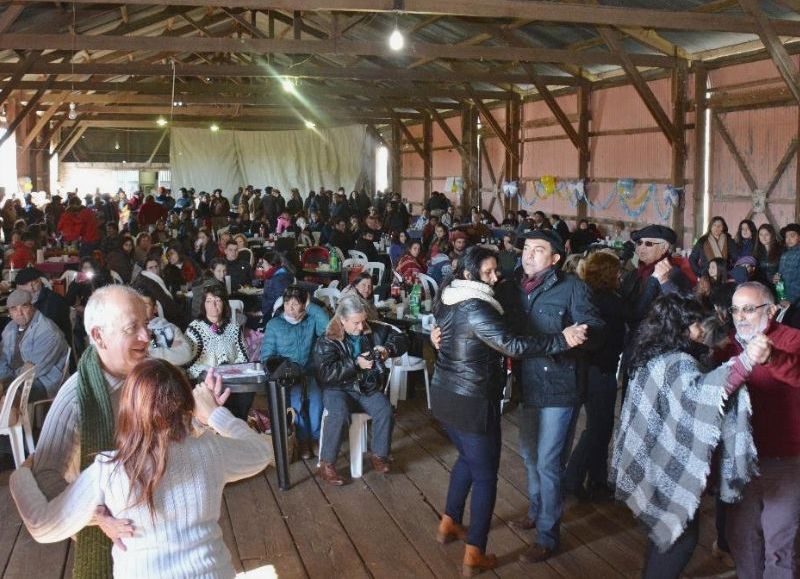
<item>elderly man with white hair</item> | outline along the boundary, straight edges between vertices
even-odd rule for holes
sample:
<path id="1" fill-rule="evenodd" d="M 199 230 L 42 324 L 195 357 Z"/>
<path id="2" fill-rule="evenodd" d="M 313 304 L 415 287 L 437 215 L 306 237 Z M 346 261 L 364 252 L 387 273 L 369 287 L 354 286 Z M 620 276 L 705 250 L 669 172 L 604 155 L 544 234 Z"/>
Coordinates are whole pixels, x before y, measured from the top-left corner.
<path id="1" fill-rule="evenodd" d="M 96 453 L 113 449 L 116 413 L 124 380 L 137 364 L 147 357 L 150 340 L 145 304 L 138 292 L 126 286 L 108 285 L 95 291 L 88 300 L 84 313 L 84 325 L 91 344 L 81 357 L 77 372 L 66 381 L 59 391 L 46 418 L 33 460 L 32 471 L 41 490 L 49 498 L 55 497 L 87 467 L 92 464 Z M 83 572 L 91 569 L 93 577 L 111 576 L 110 542 L 96 526 L 84 528 L 77 536 L 74 577 L 88 576 Z M 123 549 L 120 538 L 132 535 L 126 521 L 112 519 L 101 506 L 95 523 Z"/>
<path id="2" fill-rule="evenodd" d="M 718 359 L 724 360 L 737 356 L 757 337 L 765 335 L 771 345 L 771 354 L 766 363 L 755 367 L 746 382 L 752 404 L 752 432 L 758 456 L 759 475 L 745 486 L 742 501 L 727 508 L 727 538 L 738 576 L 743 579 L 767 578 L 776 579 L 793 579 L 800 576 L 797 547 L 800 530 L 800 401 L 800 331 L 774 321 L 777 308 L 772 292 L 759 282 L 746 282 L 739 286 L 733 296 L 730 311 L 735 330 L 726 346 L 717 353 Z"/>

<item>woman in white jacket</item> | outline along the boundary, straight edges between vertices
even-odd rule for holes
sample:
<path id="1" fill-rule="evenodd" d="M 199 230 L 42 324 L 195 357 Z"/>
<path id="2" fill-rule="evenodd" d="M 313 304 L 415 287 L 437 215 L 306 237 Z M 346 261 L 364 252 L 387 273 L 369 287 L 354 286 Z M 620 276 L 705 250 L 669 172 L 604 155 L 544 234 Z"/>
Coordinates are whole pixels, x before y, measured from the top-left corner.
<path id="1" fill-rule="evenodd" d="M 10 488 L 24 522 L 33 537 L 40 542 L 57 542 L 72 536 L 90 523 L 98 505 L 105 505 L 116 519 L 129 519 L 134 531 L 122 547 L 117 542 L 112 549 L 114 578 L 162 577 L 179 578 L 233 578 L 235 572 L 218 523 L 223 489 L 226 483 L 252 476 L 264 469 L 272 457 L 270 444 L 222 406 L 229 393 L 217 378 L 213 391 L 203 384 L 193 389 L 180 370 L 163 360 L 148 359 L 136 366 L 124 384 L 117 418 L 115 450 L 97 455 L 93 463 L 62 493 L 49 502 L 41 492 L 28 468 L 20 468 L 11 477 Z"/>

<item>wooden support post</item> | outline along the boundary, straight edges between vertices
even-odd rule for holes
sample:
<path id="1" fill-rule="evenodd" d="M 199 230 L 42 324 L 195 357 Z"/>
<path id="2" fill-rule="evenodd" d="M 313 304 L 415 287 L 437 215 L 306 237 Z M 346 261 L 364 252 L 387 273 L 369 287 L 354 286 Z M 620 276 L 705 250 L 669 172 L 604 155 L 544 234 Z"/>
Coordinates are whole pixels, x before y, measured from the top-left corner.
<path id="1" fill-rule="evenodd" d="M 519 94 L 515 93 L 514 98 L 507 101 L 506 108 L 506 134 L 510 145 L 514 153 L 507 152 L 505 160 L 506 174 L 506 180 L 510 182 L 515 181 L 519 182 L 521 167 L 521 154 L 520 150 L 521 144 L 521 98 Z M 503 213 L 508 209 L 512 209 L 516 210 L 518 207 L 518 202 L 516 198 L 510 204 L 503 202 Z M 501 199 L 506 200 L 501 190 L 499 193 Z"/>
<path id="2" fill-rule="evenodd" d="M 672 159 L 671 178 L 673 187 L 681 189 L 685 187 L 686 146 L 685 131 L 685 120 L 687 97 L 688 72 L 686 61 L 679 60 L 673 72 L 672 81 L 673 105 L 672 125 L 674 129 L 674 139 L 672 143 Z M 672 227 L 676 232 L 679 245 L 684 247 L 684 203 L 682 199 L 672 210 Z"/>
<path id="3" fill-rule="evenodd" d="M 517 152 L 511 145 L 506 134 L 501 128 L 491 113 L 491 112 L 479 98 L 472 93 L 472 89 L 470 85 L 466 85 L 467 90 L 473 95 L 472 100 L 480 113 L 481 117 L 484 121 L 495 134 L 509 154 L 516 156 Z"/>
<path id="4" fill-rule="evenodd" d="M 423 177 L 424 179 L 423 200 L 426 204 L 430 197 L 432 189 L 432 168 L 433 162 L 432 148 L 433 132 L 432 119 L 430 114 L 426 114 L 423 120 Z"/>
<path id="5" fill-rule="evenodd" d="M 44 85 L 30 98 L 25 106 L 22 110 L 9 124 L 5 134 L 0 139 L 0 147 L 12 135 L 25 119 L 36 107 L 39 101 L 48 88 Z"/>
<path id="6" fill-rule="evenodd" d="M 464 148 L 450 128 L 449 126 L 433 105 L 428 101 L 430 113 L 433 119 L 434 119 L 453 146 L 459 153 L 463 158 L 465 152 Z"/>
<path id="7" fill-rule="evenodd" d="M 694 133 L 695 139 L 695 150 L 693 186 L 694 211 L 693 226 L 693 237 L 697 238 L 705 230 L 704 213 L 706 182 L 705 162 L 706 148 L 705 136 L 707 129 L 706 117 L 708 104 L 707 99 L 707 70 L 700 62 L 695 63 L 694 74 L 695 126 Z"/>
<path id="8" fill-rule="evenodd" d="M 461 198 L 460 208 L 462 217 L 467 215 L 468 210 L 471 205 L 479 205 L 480 200 L 478 146 L 477 121 L 478 117 L 477 108 L 466 103 L 461 115 L 462 145 L 465 149 L 466 154 L 462 157 L 462 177 L 464 181 L 464 193 Z"/>
<path id="9" fill-rule="evenodd" d="M 800 222 L 800 149 L 798 149 L 796 165 L 796 184 L 794 222 Z M 798 130 L 797 134 L 800 135 L 800 108 L 798 108 Z"/>
<path id="10" fill-rule="evenodd" d="M 153 150 L 146 163 L 148 164 L 152 163 L 152 162 L 161 146 L 164 141 L 169 133 L 169 127 L 164 129 L 164 130 L 159 140 Z"/>
<path id="11" fill-rule="evenodd" d="M 64 93 L 57 101 L 50 106 L 38 120 L 35 126 L 30 130 L 20 146 L 21 151 L 27 150 L 36 138 L 47 125 L 53 116 L 68 97 L 68 93 Z"/>
<path id="12" fill-rule="evenodd" d="M 577 94 L 579 119 L 578 124 L 578 136 L 579 144 L 578 151 L 579 155 L 578 162 L 578 177 L 583 181 L 588 193 L 588 186 L 590 155 L 589 139 L 590 107 L 591 89 L 589 83 L 578 88 Z M 586 218 L 588 214 L 588 204 L 583 198 L 578 202 L 577 209 L 577 220 Z"/>
<path id="13" fill-rule="evenodd" d="M 391 165 L 391 186 L 392 192 L 400 193 L 402 186 L 402 133 L 400 128 L 397 123 L 391 123 L 392 132 L 390 153 Z"/>

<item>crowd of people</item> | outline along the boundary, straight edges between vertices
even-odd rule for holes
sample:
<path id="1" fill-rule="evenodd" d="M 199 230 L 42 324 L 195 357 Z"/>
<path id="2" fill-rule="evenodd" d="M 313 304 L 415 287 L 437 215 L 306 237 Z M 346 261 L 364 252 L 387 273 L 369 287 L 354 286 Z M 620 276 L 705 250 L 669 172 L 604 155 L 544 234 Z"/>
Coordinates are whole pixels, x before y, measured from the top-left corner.
<path id="1" fill-rule="evenodd" d="M 37 367 L 30 400 L 54 399 L 32 458 L 11 477 L 11 489 L 27 527 L 38 541 L 56 541 L 78 533 L 75 575 L 100 567 L 121 577 L 192 572 L 208 577 L 231 577 L 232 567 L 216 524 L 223 484 L 263 470 L 272 452 L 244 424 L 255 396 L 225 392 L 213 369 L 256 359 L 271 369 L 279 359 L 295 365 L 301 378 L 290 393 L 301 457 L 318 457 L 320 480 L 336 487 L 348 482 L 334 467 L 354 411 L 371 416 L 371 464 L 375 472 L 390 473 L 394 412 L 385 393 L 384 362 L 408 352 L 408 336 L 381 320 L 373 297 L 387 297 L 386 281 L 365 272 L 348 277 L 335 310 L 317 299 L 299 264 L 297 246 L 359 251 L 375 262 L 383 251 L 400 280 L 426 274 L 441 285 L 434 304 L 436 361 L 430 392 L 430 409 L 458 451 L 436 538 L 465 541 L 463 574 L 470 575 L 498 564 L 486 550 L 496 495 L 501 452 L 501 400 L 508 370 L 514 375 L 521 455 L 525 463 L 529 509 L 512 525 L 521 532 L 536 531 L 536 538 L 519 559 L 533 565 L 559 553 L 565 495 L 588 501 L 623 500 L 648 531 L 645 577 L 679 577 L 697 543 L 700 499 L 705 492 L 717 496 L 717 550 L 732 557 L 740 577 L 797 577 L 796 542 L 800 515 L 800 224 L 790 224 L 780 230 L 744 220 L 732 236 L 723 217 L 715 217 L 689 252 L 675 251 L 680 240 L 669 226 L 577 223 L 574 230 L 558 215 L 509 211 L 501 222 L 477 206 L 462 216 L 445 195 L 435 191 L 415 215 L 399 196 L 321 189 L 304 197 L 294 188 L 286 200 L 278 189 L 247 186 L 232 195 L 160 188 L 156 195 L 54 196 L 40 208 L 28 197 L 2 204 L 6 268 L 14 272 L 0 351 L 0 380 L 5 384 L 31 366 Z M 37 255 L 55 250 L 80 255 L 79 273 L 61 296 L 37 264 Z M 259 316 L 232 310 L 231 295 L 250 286 L 261 287 Z M 249 243 L 254 238 L 275 245 L 256 260 Z M 586 426 L 573 445 L 580 408 L 585 410 Z M 618 393 L 622 391 L 622 413 L 614 424 Z M 464 522 L 466 500 L 471 493 L 470 524 Z M 282 238 L 293 240 L 289 250 L 278 250 Z"/>

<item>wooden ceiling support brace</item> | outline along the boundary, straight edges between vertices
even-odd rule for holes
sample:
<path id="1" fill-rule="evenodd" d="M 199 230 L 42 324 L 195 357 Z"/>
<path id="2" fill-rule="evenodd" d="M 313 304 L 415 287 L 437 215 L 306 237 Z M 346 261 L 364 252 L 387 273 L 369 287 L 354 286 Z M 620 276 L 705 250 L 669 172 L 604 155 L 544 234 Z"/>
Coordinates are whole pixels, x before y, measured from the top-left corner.
<path id="1" fill-rule="evenodd" d="M 24 76 L 29 73 L 34 64 L 40 57 L 42 51 L 35 51 L 27 54 L 22 62 L 13 64 L 13 74 L 10 80 L 2 86 L 2 92 L 0 92 L 0 106 L 5 103 L 10 95 L 16 88 Z"/>
<path id="2" fill-rule="evenodd" d="M 472 99 L 480 114 L 480 116 L 483 120 L 495 134 L 501 142 L 506 150 L 514 159 L 518 159 L 518 152 L 512 147 L 507 135 L 501 128 L 491 113 L 491 112 L 482 101 L 481 99 L 474 95 L 472 95 Z M 471 85 L 466 85 L 467 90 L 471 92 L 472 90 Z"/>
<path id="3" fill-rule="evenodd" d="M 530 76 L 531 80 L 542 98 L 569 138 L 577 150 L 581 150 L 583 145 L 577 132 L 572 125 L 567 116 L 545 84 L 539 78 L 538 74 L 532 65 L 528 63 L 522 63 L 522 67 Z"/>
<path id="4" fill-rule="evenodd" d="M 169 127 L 164 129 L 160 138 L 146 162 L 148 164 L 152 163 L 152 162 L 161 146 L 164 141 L 169 133 Z"/>
<path id="5" fill-rule="evenodd" d="M 430 113 L 433 119 L 441 129 L 452 145 L 459 153 L 463 157 L 466 153 L 462 143 L 458 140 L 453 132 L 447 124 L 445 120 L 438 111 L 433 103 L 427 101 L 428 106 L 427 109 Z"/>
<path id="6" fill-rule="evenodd" d="M 23 152 L 29 148 L 36 138 L 48 124 L 54 115 L 67 99 L 69 95 L 68 93 L 63 93 L 56 102 L 51 105 L 38 120 L 36 124 L 26 137 L 20 146 L 20 152 Z"/>
<path id="7" fill-rule="evenodd" d="M 14 134 L 16 130 L 25 119 L 36 107 L 39 100 L 48 88 L 42 87 L 37 92 L 27 103 L 20 113 L 18 114 L 8 126 L 5 133 L 0 138 L 0 146 L 1 146 Z"/>
<path id="8" fill-rule="evenodd" d="M 62 150 L 58 152 L 59 161 L 63 161 L 66 156 L 73 148 L 79 141 L 88 128 L 88 125 L 86 125 L 79 123 L 78 127 L 70 139 Z"/>

